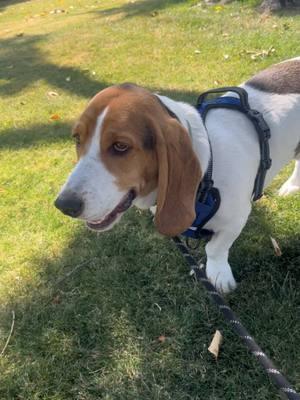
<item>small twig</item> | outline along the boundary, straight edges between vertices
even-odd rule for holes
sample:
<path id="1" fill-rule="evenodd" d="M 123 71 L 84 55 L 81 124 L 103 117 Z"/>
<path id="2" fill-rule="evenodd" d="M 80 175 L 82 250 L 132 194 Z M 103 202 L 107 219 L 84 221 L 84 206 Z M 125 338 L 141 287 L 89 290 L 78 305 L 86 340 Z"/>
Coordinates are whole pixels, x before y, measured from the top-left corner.
<path id="1" fill-rule="evenodd" d="M 12 321 L 9 335 L 6 341 L 5 345 L 0 354 L 0 357 L 3 356 L 4 353 L 8 345 L 12 335 L 14 327 L 15 319 L 15 313 L 16 312 L 12 311 Z"/>
<path id="2" fill-rule="evenodd" d="M 82 262 L 76 266 L 55 283 L 55 287 L 56 287 L 66 280 L 68 278 L 73 274 L 79 269 L 84 266 L 85 266 L 90 263 L 90 262 L 94 260 L 94 258 L 90 259 L 89 259 Z"/>
<path id="3" fill-rule="evenodd" d="M 72 275 L 81 268 L 87 265 L 91 262 L 97 258 L 92 258 L 84 261 L 75 266 L 74 268 L 59 279 L 54 283 L 52 291 L 52 296 L 57 292 L 60 285 L 62 283 L 65 281 Z M 40 311 L 40 312 L 37 313 L 36 316 L 39 316 L 45 307 L 49 305 L 52 302 L 53 298 L 51 297 L 44 305 Z"/>

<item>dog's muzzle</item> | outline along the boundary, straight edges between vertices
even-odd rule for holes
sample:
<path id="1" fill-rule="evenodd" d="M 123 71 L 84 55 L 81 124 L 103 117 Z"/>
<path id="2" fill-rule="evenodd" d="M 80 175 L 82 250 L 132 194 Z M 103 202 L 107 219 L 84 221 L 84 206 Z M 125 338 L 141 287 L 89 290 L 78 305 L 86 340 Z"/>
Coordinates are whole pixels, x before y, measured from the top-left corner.
<path id="1" fill-rule="evenodd" d="M 67 192 L 63 194 L 60 194 L 57 198 L 54 203 L 55 207 L 59 209 L 62 213 L 71 217 L 76 218 L 80 216 L 82 212 L 84 207 L 84 203 L 78 196 L 71 192 Z"/>

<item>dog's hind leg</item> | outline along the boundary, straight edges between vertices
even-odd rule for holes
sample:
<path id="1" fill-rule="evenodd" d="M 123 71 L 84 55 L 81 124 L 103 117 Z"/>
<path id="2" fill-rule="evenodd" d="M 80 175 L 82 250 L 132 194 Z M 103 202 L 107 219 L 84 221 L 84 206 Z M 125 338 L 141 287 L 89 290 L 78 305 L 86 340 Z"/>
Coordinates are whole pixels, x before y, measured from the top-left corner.
<path id="1" fill-rule="evenodd" d="M 299 152 L 298 157 L 298 158 L 295 163 L 295 167 L 293 172 L 289 179 L 282 185 L 279 191 L 279 195 L 282 196 L 286 196 L 295 192 L 300 191 L 300 154 Z"/>
<path id="2" fill-rule="evenodd" d="M 150 209 L 151 214 L 154 216 L 156 215 L 157 208 L 156 204 L 155 206 L 151 206 Z"/>

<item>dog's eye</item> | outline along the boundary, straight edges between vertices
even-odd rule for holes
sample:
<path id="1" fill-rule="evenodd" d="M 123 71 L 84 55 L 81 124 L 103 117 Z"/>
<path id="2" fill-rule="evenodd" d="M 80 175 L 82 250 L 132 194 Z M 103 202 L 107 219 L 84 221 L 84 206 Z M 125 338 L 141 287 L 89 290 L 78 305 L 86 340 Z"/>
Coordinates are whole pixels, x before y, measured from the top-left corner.
<path id="1" fill-rule="evenodd" d="M 80 135 L 78 134 L 74 134 L 73 137 L 76 145 L 79 146 L 80 144 Z"/>
<path id="2" fill-rule="evenodd" d="M 123 153 L 127 151 L 129 148 L 129 146 L 127 144 L 119 142 L 115 142 L 112 147 L 113 147 L 114 151 L 119 153 Z"/>

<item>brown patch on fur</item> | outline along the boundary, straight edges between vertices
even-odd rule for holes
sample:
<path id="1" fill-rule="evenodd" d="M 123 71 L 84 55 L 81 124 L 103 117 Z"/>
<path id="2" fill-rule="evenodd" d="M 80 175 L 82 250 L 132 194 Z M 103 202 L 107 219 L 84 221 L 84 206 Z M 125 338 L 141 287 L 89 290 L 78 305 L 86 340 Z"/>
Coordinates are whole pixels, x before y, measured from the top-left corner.
<path id="1" fill-rule="evenodd" d="M 143 141 L 143 145 L 146 151 L 147 150 L 153 150 L 155 146 L 156 143 L 155 136 L 151 130 L 149 129 L 147 129 L 144 134 Z"/>
<path id="2" fill-rule="evenodd" d="M 272 66 L 267 69 L 262 71 L 245 83 L 259 90 L 273 93 L 282 94 L 290 94 L 295 93 L 300 94 L 300 60 L 292 60 L 277 64 Z"/>
<path id="3" fill-rule="evenodd" d="M 130 86 L 129 88 L 125 87 L 121 87 L 122 93 L 117 97 L 111 100 L 109 104 L 107 113 L 103 122 L 101 136 L 101 158 L 107 168 L 117 178 L 117 183 L 121 190 L 127 190 L 133 187 L 141 196 L 145 196 L 155 189 L 157 182 L 158 173 L 156 155 L 154 145 L 150 146 L 152 131 L 152 114 L 156 103 L 154 97 L 144 89 Z M 111 151 L 113 144 L 117 142 L 125 143 L 129 146 L 129 150 L 125 153 L 118 153 Z"/>
<path id="4" fill-rule="evenodd" d="M 183 232 L 191 225 L 195 218 L 195 198 L 197 189 L 202 176 L 199 162 L 196 155 L 193 150 L 190 138 L 188 133 L 178 121 L 169 117 L 167 126 L 157 132 L 157 149 L 159 168 L 157 208 L 155 219 L 155 223 L 158 230 L 165 235 L 174 236 Z"/>
<path id="5" fill-rule="evenodd" d="M 196 193 L 201 177 L 201 171 L 199 162 L 193 150 L 188 133 L 177 120 L 173 119 L 161 105 L 155 96 L 146 90 L 135 85 L 127 84 L 111 87 L 99 93 L 93 98 L 75 126 L 74 131 L 80 134 L 81 138 L 79 157 L 84 154 L 95 128 L 97 118 L 108 105 L 108 111 L 103 121 L 100 140 L 101 158 L 106 167 L 116 178 L 116 182 L 122 191 L 134 188 L 140 196 L 145 196 L 158 188 L 157 209 L 155 220 L 158 230 L 163 234 L 172 236 L 180 233 L 189 227 L 195 218 L 194 206 Z M 113 145 L 116 141 L 129 145 L 129 150 L 123 153 L 113 152 Z"/>

